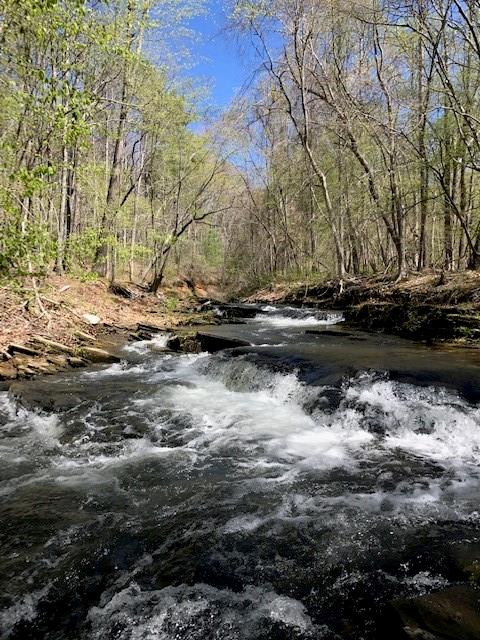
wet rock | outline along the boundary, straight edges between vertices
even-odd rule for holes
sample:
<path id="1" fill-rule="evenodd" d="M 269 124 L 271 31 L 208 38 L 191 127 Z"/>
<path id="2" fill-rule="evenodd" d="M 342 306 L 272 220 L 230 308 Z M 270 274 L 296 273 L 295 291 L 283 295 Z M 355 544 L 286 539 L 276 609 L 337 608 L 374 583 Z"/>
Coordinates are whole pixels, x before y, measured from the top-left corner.
<path id="1" fill-rule="evenodd" d="M 28 366 L 23 365 L 19 365 L 17 371 L 18 369 L 18 377 L 29 378 L 35 376 L 37 372 L 32 368 Z"/>
<path id="2" fill-rule="evenodd" d="M 252 318 L 256 317 L 256 315 L 262 312 L 262 308 L 251 305 L 243 304 L 217 304 L 214 308 L 216 314 L 223 319 Z"/>
<path id="3" fill-rule="evenodd" d="M 137 332 L 133 333 L 133 332 L 128 334 L 128 341 L 131 342 L 138 342 L 144 340 L 144 339 L 143 335 L 142 335 Z"/>
<path id="4" fill-rule="evenodd" d="M 196 335 L 202 350 L 212 353 L 222 350 L 251 346 L 249 342 L 239 339 L 231 337 L 225 337 L 217 335 L 200 332 Z"/>
<path id="5" fill-rule="evenodd" d="M 68 358 L 68 363 L 71 367 L 76 368 L 80 368 L 86 366 L 88 363 L 85 359 L 78 357 L 73 356 Z"/>
<path id="6" fill-rule="evenodd" d="M 473 542 L 459 545 L 454 547 L 452 551 L 452 557 L 455 564 L 462 574 L 467 577 L 477 585 L 480 585 L 480 542 Z"/>
<path id="7" fill-rule="evenodd" d="M 192 335 L 193 334 L 188 334 L 179 337 L 180 342 L 181 346 L 180 350 L 185 353 L 201 353 L 202 349 L 200 342 L 196 334 Z"/>
<path id="8" fill-rule="evenodd" d="M 166 348 L 173 351 L 179 351 L 181 348 L 181 343 L 180 339 L 177 335 L 173 335 L 172 337 L 168 339 L 166 344 Z"/>
<path id="9" fill-rule="evenodd" d="M 394 617 L 396 634 L 389 633 L 389 637 L 406 640 L 410 639 L 421 640 L 480 640 L 480 592 L 470 586 L 457 586 L 416 598 L 398 600 L 392 603 L 390 625 Z"/>
<path id="10" fill-rule="evenodd" d="M 140 334 L 156 334 L 164 331 L 165 329 L 161 327 L 154 325 L 142 323 L 138 323 L 137 328 L 137 332 Z"/>
<path id="11" fill-rule="evenodd" d="M 126 439 L 142 439 L 144 436 L 140 433 L 135 430 L 132 426 L 128 426 L 124 428 L 122 432 L 122 436 Z"/>
<path id="12" fill-rule="evenodd" d="M 96 363 L 111 363 L 120 362 L 121 358 L 118 357 L 103 349 L 95 347 L 82 347 L 82 354 L 85 358 L 91 362 Z"/>

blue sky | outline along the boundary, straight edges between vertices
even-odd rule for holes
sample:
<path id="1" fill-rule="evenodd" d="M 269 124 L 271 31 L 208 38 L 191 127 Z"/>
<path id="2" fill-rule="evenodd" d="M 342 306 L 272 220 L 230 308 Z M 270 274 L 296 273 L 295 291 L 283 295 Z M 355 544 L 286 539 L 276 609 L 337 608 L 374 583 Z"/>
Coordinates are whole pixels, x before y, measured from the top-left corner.
<path id="1" fill-rule="evenodd" d="M 246 61 L 240 51 L 240 47 L 234 35 L 225 31 L 226 17 L 223 0 L 207 0 L 206 14 L 193 19 L 189 25 L 198 35 L 198 41 L 192 45 L 192 58 L 196 64 L 191 73 L 197 77 L 208 78 L 210 82 L 211 101 L 215 107 L 226 107 L 240 90 L 249 76 L 249 72 Z"/>

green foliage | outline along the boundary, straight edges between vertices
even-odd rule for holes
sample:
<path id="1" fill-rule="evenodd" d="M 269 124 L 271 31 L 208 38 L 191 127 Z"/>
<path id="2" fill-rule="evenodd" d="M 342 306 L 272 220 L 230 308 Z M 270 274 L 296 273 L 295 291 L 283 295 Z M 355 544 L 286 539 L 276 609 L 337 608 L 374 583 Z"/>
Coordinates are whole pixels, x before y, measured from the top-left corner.
<path id="1" fill-rule="evenodd" d="M 205 237 L 203 238 L 201 248 L 208 266 L 215 267 L 219 267 L 223 261 L 223 248 L 221 240 L 218 233 L 215 229 L 209 229 Z"/>
<path id="2" fill-rule="evenodd" d="M 66 264 L 67 270 L 76 275 L 85 275 L 91 271 L 97 250 L 101 245 L 101 239 L 99 231 L 95 229 L 87 229 L 80 233 L 71 235 L 68 239 L 66 247 Z"/>
<path id="3" fill-rule="evenodd" d="M 177 309 L 179 302 L 179 300 L 177 296 L 173 295 L 169 295 L 166 299 L 165 304 L 168 311 L 173 312 Z"/>
<path id="4" fill-rule="evenodd" d="M 3 206 L 3 217 L 0 223 L 0 280 L 17 280 L 26 276 L 42 277 L 46 275 L 51 262 L 55 254 L 55 244 L 46 225 L 39 220 L 24 220 L 19 209 Z"/>

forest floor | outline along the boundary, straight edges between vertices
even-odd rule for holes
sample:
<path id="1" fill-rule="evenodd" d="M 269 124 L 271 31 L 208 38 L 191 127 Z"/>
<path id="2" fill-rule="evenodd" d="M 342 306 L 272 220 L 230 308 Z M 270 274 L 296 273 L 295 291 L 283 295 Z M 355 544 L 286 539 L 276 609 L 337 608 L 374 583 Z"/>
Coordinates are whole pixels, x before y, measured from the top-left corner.
<path id="1" fill-rule="evenodd" d="M 90 362 L 115 361 L 117 349 L 129 339 L 140 339 L 150 332 L 165 331 L 193 325 L 210 324 L 215 321 L 212 313 L 199 311 L 199 301 L 210 296 L 220 297 L 218 292 L 201 286 L 194 288 L 182 280 L 164 289 L 157 297 L 129 284 L 126 293 L 133 297 L 128 298 L 113 292 L 105 281 L 84 282 L 70 277 L 51 276 L 42 283 L 37 292 L 33 289 L 7 287 L 0 289 L 0 380 L 11 380 L 21 377 L 32 377 L 37 374 L 52 373 L 70 366 L 83 366 Z"/>
<path id="2" fill-rule="evenodd" d="M 480 344 L 480 273 L 472 271 L 453 273 L 434 273 L 416 274 L 396 283 L 384 276 L 333 280 L 319 284 L 304 283 L 280 284 L 258 291 L 246 300 L 251 302 L 282 303 L 344 310 L 347 321 L 366 329 L 384 331 L 417 340 L 432 341 L 442 341 L 475 346 Z"/>

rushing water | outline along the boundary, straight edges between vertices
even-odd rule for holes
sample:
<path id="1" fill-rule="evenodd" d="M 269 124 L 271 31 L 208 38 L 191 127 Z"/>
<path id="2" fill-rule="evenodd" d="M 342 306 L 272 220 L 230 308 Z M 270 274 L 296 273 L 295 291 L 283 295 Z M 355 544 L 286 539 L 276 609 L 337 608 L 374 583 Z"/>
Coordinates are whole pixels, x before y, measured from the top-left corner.
<path id="1" fill-rule="evenodd" d="M 381 639 L 384 607 L 396 597 L 418 595 L 446 586 L 456 579 L 451 559 L 455 545 L 478 539 L 480 495 L 479 361 L 476 352 L 435 350 L 390 338 L 347 333 L 338 316 L 305 311 L 267 309 L 245 324 L 211 329 L 219 334 L 247 339 L 253 346 L 211 355 L 167 355 L 157 352 L 164 339 L 127 346 L 124 363 L 55 377 L 23 385 L 20 402 L 7 392 L 0 394 L 1 596 L 0 631 L 8 639 L 176 640 Z"/>

